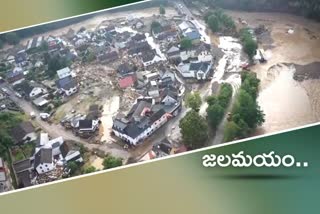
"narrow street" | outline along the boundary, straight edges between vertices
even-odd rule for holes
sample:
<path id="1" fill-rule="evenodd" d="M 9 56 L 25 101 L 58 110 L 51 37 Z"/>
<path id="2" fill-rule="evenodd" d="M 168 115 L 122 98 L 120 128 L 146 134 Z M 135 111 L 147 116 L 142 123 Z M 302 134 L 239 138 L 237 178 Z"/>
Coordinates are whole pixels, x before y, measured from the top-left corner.
<path id="1" fill-rule="evenodd" d="M 229 105 L 225 112 L 224 118 L 216 130 L 215 137 L 211 139 L 209 145 L 217 145 L 223 143 L 224 133 L 224 127 L 227 122 L 227 118 L 228 112 L 230 112 L 234 103 L 236 95 L 241 85 L 241 79 L 240 72 L 239 68 L 242 62 L 241 58 L 242 48 L 241 44 L 239 43 L 237 39 L 230 37 L 220 37 L 220 43 L 219 47 L 224 53 L 217 66 L 213 77 L 208 88 L 203 90 L 199 91 L 203 102 L 200 108 L 199 114 L 204 117 L 206 117 L 206 112 L 208 105 L 204 99 L 212 94 L 212 88 L 214 83 L 216 82 L 220 84 L 224 83 L 228 83 L 232 86 L 233 90 L 233 95 Z M 180 11 L 181 13 L 185 14 L 188 20 L 191 19 L 192 21 L 198 29 L 204 39 L 204 42 L 211 44 L 210 37 L 207 36 L 205 32 L 205 27 L 195 18 L 190 10 L 186 6 L 183 2 L 176 2 L 176 6 Z M 230 73 L 230 75 L 227 79 L 223 79 L 226 73 Z"/>
<path id="2" fill-rule="evenodd" d="M 40 112 L 28 102 L 15 96 L 15 94 L 8 84 L 4 83 L 5 84 L 0 85 L 0 87 L 4 87 L 7 88 L 8 92 L 9 98 L 17 104 L 25 113 L 25 114 L 30 115 L 31 111 L 35 113 L 37 117 L 33 120 L 43 131 L 48 133 L 52 138 L 56 138 L 61 136 L 65 140 L 73 141 L 79 143 L 83 145 L 89 150 L 91 151 L 96 150 L 100 150 L 106 153 L 110 153 L 115 156 L 120 157 L 124 159 L 127 159 L 130 155 L 128 152 L 123 150 L 124 149 L 119 149 L 115 148 L 110 145 L 106 144 L 90 144 L 84 140 L 76 136 L 71 132 L 64 129 L 65 128 L 60 125 L 56 124 L 50 124 L 42 120 L 39 116 Z"/>

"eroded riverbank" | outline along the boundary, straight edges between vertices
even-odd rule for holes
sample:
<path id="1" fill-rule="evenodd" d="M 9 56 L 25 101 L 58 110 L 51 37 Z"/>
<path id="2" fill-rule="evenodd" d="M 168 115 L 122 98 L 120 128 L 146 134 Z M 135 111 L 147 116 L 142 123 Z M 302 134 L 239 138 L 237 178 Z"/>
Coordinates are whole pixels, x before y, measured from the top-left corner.
<path id="1" fill-rule="evenodd" d="M 320 24 L 311 20 L 296 16 L 286 14 L 272 13 L 255 13 L 232 11 L 227 12 L 235 19 L 241 18 L 247 22 L 249 26 L 254 28 L 263 25 L 267 28 L 269 34 L 264 39 L 260 40 L 260 46 L 264 48 L 270 56 L 267 63 L 255 65 L 252 69 L 261 81 L 261 87 L 258 102 L 266 115 L 266 120 L 262 127 L 257 130 L 256 135 L 279 131 L 309 124 L 320 121 L 320 71 L 319 64 L 314 62 L 320 62 Z M 294 80 L 294 76 L 295 72 L 305 75 L 305 70 L 309 70 L 308 74 L 313 74 L 301 81 Z M 287 31 L 292 29 L 293 33 Z"/>

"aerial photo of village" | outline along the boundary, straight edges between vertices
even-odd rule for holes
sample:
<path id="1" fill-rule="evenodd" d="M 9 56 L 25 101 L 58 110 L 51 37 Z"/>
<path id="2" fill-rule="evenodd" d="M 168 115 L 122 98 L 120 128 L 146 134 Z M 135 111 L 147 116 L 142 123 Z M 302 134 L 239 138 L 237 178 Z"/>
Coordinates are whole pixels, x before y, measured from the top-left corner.
<path id="1" fill-rule="evenodd" d="M 249 11 L 222 9 L 213 2 L 202 0 L 168 1 L 162 0 L 144 2 L 75 18 L 1 34 L 0 39 L 0 192 L 4 192 L 125 165 L 163 157 L 236 140 L 271 133 L 318 122 L 320 117 L 320 24 L 315 20 L 292 13 L 280 13 L 272 11 Z"/>

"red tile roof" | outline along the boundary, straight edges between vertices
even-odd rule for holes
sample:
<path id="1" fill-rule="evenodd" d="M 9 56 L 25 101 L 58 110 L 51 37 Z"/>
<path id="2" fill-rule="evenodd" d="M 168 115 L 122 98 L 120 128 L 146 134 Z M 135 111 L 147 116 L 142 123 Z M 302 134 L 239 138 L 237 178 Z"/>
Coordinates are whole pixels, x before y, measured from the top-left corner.
<path id="1" fill-rule="evenodd" d="M 132 86 L 135 82 L 135 77 L 131 75 L 129 76 L 127 76 L 119 79 L 118 83 L 119 83 L 120 88 L 126 88 Z"/>

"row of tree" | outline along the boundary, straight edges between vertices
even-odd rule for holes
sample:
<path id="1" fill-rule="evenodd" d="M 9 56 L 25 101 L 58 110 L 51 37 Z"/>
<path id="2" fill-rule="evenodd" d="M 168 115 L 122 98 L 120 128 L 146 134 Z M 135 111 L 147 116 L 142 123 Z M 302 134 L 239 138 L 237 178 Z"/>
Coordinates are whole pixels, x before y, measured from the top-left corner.
<path id="1" fill-rule="evenodd" d="M 217 10 L 212 10 L 207 12 L 204 16 L 204 19 L 206 23 L 213 32 L 227 32 L 234 31 L 236 27 L 235 23 L 232 18 L 223 12 L 223 10 L 219 9 L 215 9 Z"/>
<path id="2" fill-rule="evenodd" d="M 230 121 L 227 124 L 225 128 L 224 139 L 226 141 L 232 141 L 232 140 L 244 138 L 251 134 L 258 126 L 262 125 L 265 120 L 264 118 L 265 116 L 263 112 L 257 102 L 258 90 L 259 90 L 260 80 L 257 78 L 255 73 L 244 71 L 241 76 L 242 81 L 242 85 L 237 96 L 237 99 L 233 108 Z"/>
<path id="3" fill-rule="evenodd" d="M 186 107 L 191 108 L 191 110 L 187 112 L 186 116 L 181 120 L 179 125 L 182 136 L 183 143 L 189 148 L 187 149 L 195 149 L 200 148 L 204 146 L 208 138 L 208 125 L 206 120 L 200 114 L 199 116 L 199 112 L 202 102 L 202 100 L 200 95 L 198 92 L 194 92 L 187 95 L 185 100 L 186 106 Z"/>
<path id="4" fill-rule="evenodd" d="M 211 96 L 207 97 L 207 101 L 208 105 L 207 112 L 208 121 L 211 126 L 211 127 L 215 129 L 221 122 L 225 114 L 225 112 L 230 102 L 230 100 L 232 96 L 232 86 L 227 83 L 222 84 L 222 85 L 218 96 Z"/>

